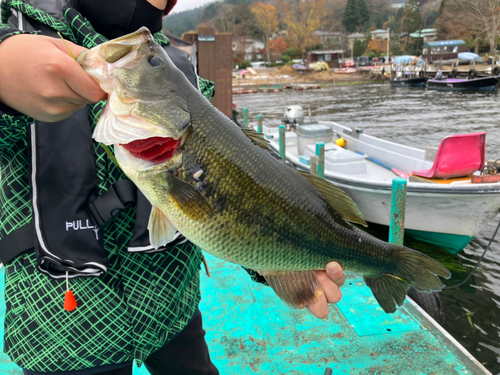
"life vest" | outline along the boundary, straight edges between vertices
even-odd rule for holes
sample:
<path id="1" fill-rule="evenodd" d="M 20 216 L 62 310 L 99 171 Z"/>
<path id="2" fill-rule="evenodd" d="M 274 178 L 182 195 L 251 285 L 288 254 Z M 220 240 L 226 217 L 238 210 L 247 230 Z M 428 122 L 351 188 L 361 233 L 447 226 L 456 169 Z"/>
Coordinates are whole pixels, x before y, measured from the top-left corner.
<path id="1" fill-rule="evenodd" d="M 147 227 L 151 205 L 130 180 L 121 180 L 112 185 L 105 194 L 99 196 L 98 179 L 96 173 L 94 148 L 88 114 L 88 108 L 76 112 L 68 119 L 55 123 L 45 123 L 37 120 L 31 125 L 29 145 L 30 177 L 33 218 L 32 222 L 13 232 L 0 241 L 0 259 L 4 264 L 25 251 L 35 248 L 39 270 L 54 278 L 73 277 L 94 277 L 102 275 L 107 269 L 107 254 L 103 244 L 103 228 L 111 222 L 120 212 L 132 206 L 136 206 L 136 222 L 133 235 L 128 247 L 131 252 L 151 252 L 162 251 L 187 240 L 178 233 L 172 242 L 165 247 L 157 250 L 150 245 Z M 164 49 L 177 67 L 182 71 L 194 86 L 198 88 L 198 80 L 194 67 L 190 62 L 187 53 L 167 44 Z M 9 23 L 14 27 L 29 31 L 42 29 L 44 35 L 59 38 L 55 31 L 37 20 L 24 17 L 21 12 L 13 10 Z M 61 6 L 58 2 L 42 2 L 46 6 Z M 54 11 L 61 8 L 48 9 Z M 41 1 L 31 0 L 36 3 Z"/>

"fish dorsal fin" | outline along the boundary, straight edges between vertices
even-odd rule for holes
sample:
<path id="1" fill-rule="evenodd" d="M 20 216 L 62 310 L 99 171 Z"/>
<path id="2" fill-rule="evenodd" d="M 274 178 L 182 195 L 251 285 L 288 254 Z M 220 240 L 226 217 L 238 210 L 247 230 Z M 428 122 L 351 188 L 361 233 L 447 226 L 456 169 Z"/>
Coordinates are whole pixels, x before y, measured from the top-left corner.
<path id="1" fill-rule="evenodd" d="M 167 193 L 178 208 L 186 215 L 190 218 L 197 221 L 202 222 L 206 221 L 212 216 L 213 210 L 207 200 L 193 186 L 177 177 L 167 173 Z"/>
<path id="2" fill-rule="evenodd" d="M 262 275 L 273 289 L 280 299 L 284 301 L 287 305 L 295 307 L 304 307 L 304 306 L 315 302 L 320 298 L 323 293 L 314 271 L 256 271 Z"/>
<path id="3" fill-rule="evenodd" d="M 265 140 L 264 134 L 258 133 L 252 130 L 248 129 L 242 129 L 243 133 L 249 138 L 251 139 L 253 143 L 265 149 L 269 149 L 269 143 L 270 143 L 266 138 Z"/>
<path id="4" fill-rule="evenodd" d="M 311 182 L 322 195 L 333 210 L 340 214 L 343 219 L 350 222 L 360 224 L 366 227 L 368 226 L 365 221 L 355 202 L 343 191 L 333 185 L 329 182 L 323 179 L 303 171 L 298 171 Z"/>
<path id="5" fill-rule="evenodd" d="M 176 233 L 176 229 L 164 213 L 158 208 L 153 206 L 150 215 L 148 225 L 150 244 L 156 249 L 160 248 L 173 240 Z"/>

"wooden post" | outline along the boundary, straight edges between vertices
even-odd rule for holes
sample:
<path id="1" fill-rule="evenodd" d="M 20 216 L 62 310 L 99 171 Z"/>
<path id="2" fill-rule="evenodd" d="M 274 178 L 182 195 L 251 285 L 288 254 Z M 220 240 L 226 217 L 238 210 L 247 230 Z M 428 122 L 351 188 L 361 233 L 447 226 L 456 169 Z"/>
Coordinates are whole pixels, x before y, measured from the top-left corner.
<path id="1" fill-rule="evenodd" d="M 258 124 L 257 132 L 259 133 L 263 133 L 263 116 L 262 114 L 258 114 L 257 117 L 257 126 Z"/>
<path id="2" fill-rule="evenodd" d="M 243 110 L 243 127 L 246 128 L 247 128 L 248 122 L 248 111 L 246 107 L 244 107 Z"/>
<path id="3" fill-rule="evenodd" d="M 317 169 L 317 159 L 319 159 L 315 156 L 311 156 L 310 159 L 310 173 L 315 176 L 318 176 Z"/>
<path id="4" fill-rule="evenodd" d="M 321 178 L 324 178 L 324 149 L 325 143 L 323 142 L 317 142 L 316 145 L 316 155 L 318 159 L 317 171 L 317 175 Z"/>
<path id="5" fill-rule="evenodd" d="M 284 125 L 280 125 L 279 128 L 279 153 L 281 159 L 286 160 L 286 151 L 285 132 L 285 127 Z"/>
<path id="6" fill-rule="evenodd" d="M 400 245 L 403 245 L 404 235 L 404 226 L 405 216 L 406 200 L 407 180 L 403 178 L 395 178 L 392 182 L 391 209 L 389 235 L 389 243 Z"/>

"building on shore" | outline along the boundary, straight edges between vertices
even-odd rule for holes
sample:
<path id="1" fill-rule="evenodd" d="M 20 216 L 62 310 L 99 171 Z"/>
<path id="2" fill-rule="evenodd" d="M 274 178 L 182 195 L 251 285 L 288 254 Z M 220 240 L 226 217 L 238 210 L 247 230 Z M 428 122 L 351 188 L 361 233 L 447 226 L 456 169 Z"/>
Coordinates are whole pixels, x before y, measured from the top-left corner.
<path id="1" fill-rule="evenodd" d="M 437 35 L 437 29 L 433 28 L 429 28 L 427 29 L 423 29 L 414 33 L 410 33 L 410 37 L 415 38 L 419 38 L 417 37 L 423 38 L 425 44 L 426 43 L 431 42 L 435 40 Z"/>
<path id="2" fill-rule="evenodd" d="M 466 52 L 466 43 L 462 40 L 448 40 L 444 41 L 434 41 L 426 43 L 422 46 L 423 50 L 422 54 L 422 58 L 430 62 L 435 61 L 442 59 L 444 60 L 457 59 L 459 53 Z"/>
<path id="3" fill-rule="evenodd" d="M 260 40 L 252 38 L 246 37 L 239 38 L 233 38 L 232 47 L 234 57 L 236 61 L 245 61 L 262 60 L 265 56 L 265 44 Z"/>
<path id="4" fill-rule="evenodd" d="M 330 68 L 335 68 L 339 67 L 339 59 L 343 58 L 344 52 L 343 50 L 335 50 L 323 48 L 318 50 L 311 51 L 307 53 L 307 62 L 310 64 L 315 62 L 322 61 L 326 62 Z"/>
<path id="5" fill-rule="evenodd" d="M 387 30 L 382 29 L 379 29 L 371 31 L 370 32 L 372 36 L 372 39 L 387 39 L 389 36 L 389 31 Z"/>

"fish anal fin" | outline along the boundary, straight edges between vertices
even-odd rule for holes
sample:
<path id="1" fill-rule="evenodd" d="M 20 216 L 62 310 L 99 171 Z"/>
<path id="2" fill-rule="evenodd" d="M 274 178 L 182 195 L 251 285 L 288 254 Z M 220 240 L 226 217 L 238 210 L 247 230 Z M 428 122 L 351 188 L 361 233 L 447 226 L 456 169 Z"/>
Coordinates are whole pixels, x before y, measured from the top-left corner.
<path id="1" fill-rule="evenodd" d="M 176 233 L 176 229 L 164 213 L 158 208 L 153 206 L 150 215 L 148 225 L 150 244 L 156 249 L 161 247 L 172 241 Z"/>
<path id="2" fill-rule="evenodd" d="M 212 215 L 213 209 L 208 202 L 195 187 L 177 177 L 167 173 L 167 193 L 174 203 L 185 215 L 194 220 L 201 222 L 208 220 Z"/>
<path id="3" fill-rule="evenodd" d="M 333 210 L 340 214 L 343 219 L 350 222 L 360 224 L 366 227 L 368 226 L 363 217 L 356 204 L 346 193 L 329 182 L 323 179 L 303 171 L 299 171 L 321 194 Z"/>
<path id="4" fill-rule="evenodd" d="M 396 305 L 401 306 L 404 302 L 407 294 L 411 286 L 411 283 L 392 275 L 382 275 L 379 277 L 371 278 L 373 277 L 364 276 L 364 280 L 367 285 L 371 289 L 374 296 L 383 310 L 387 313 L 394 313 L 397 309 Z"/>
<path id="5" fill-rule="evenodd" d="M 304 306 L 315 302 L 320 298 L 323 293 L 314 271 L 258 271 L 265 278 L 267 282 L 273 289 L 280 299 L 284 301 L 287 305 L 295 307 L 304 307 Z"/>

